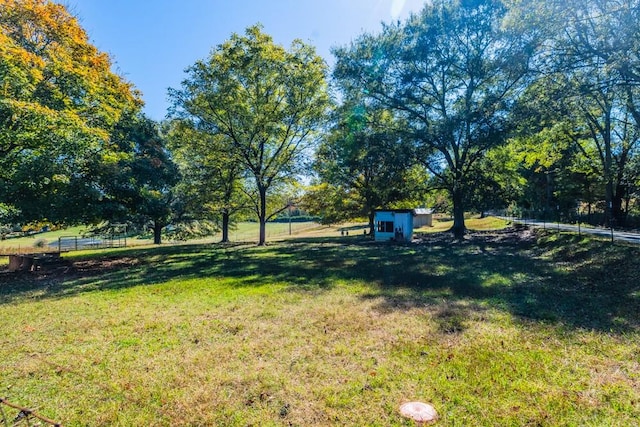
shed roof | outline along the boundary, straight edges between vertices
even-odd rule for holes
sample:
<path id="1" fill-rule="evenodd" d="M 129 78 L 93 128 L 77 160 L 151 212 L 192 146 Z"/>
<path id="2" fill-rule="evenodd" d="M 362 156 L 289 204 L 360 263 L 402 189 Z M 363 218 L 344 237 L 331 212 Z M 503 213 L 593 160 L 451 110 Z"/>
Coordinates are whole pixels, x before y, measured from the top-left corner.
<path id="1" fill-rule="evenodd" d="M 373 211 L 375 212 L 374 213 L 380 212 L 384 212 L 403 213 L 410 213 L 414 215 L 415 215 L 415 210 L 413 209 L 377 209 Z"/>
<path id="2" fill-rule="evenodd" d="M 433 209 L 427 208 L 415 208 L 414 211 L 416 215 L 422 215 L 431 214 L 433 213 Z"/>

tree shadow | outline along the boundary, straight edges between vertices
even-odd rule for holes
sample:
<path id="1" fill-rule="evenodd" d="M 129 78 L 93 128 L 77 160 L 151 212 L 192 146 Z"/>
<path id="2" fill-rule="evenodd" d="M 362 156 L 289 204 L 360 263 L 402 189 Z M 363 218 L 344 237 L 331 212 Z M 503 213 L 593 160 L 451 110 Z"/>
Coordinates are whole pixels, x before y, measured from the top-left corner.
<path id="1" fill-rule="evenodd" d="M 381 308 L 423 306 L 445 301 L 449 304 L 459 304 L 452 315 L 450 311 L 440 312 L 436 319 L 447 324 L 452 317 L 458 325 L 464 322 L 457 320 L 488 306 L 505 310 L 520 318 L 568 327 L 623 334 L 640 330 L 640 282 L 638 275 L 640 249 L 636 246 L 613 245 L 600 241 L 569 234 L 544 236 L 540 239 L 530 230 L 509 230 L 502 232 L 476 233 L 459 243 L 443 234 L 426 237 L 421 243 L 422 249 L 417 250 L 427 262 L 423 264 L 398 263 L 397 268 L 402 268 L 407 279 L 404 285 L 409 292 L 399 293 L 395 285 L 383 283 L 378 290 L 367 297 L 384 296 Z M 460 302 L 472 302 L 471 307 Z M 428 264 L 435 268 L 429 272 Z"/>
<path id="2" fill-rule="evenodd" d="M 423 236 L 417 243 L 400 245 L 375 243 L 363 236 L 299 239 L 262 247 L 251 245 L 186 245 L 100 254 L 96 257 L 72 260 L 52 270 L 22 273 L 0 273 L 0 305 L 26 298 L 63 298 L 87 292 L 128 288 L 177 280 L 230 278 L 234 287 L 253 287 L 279 283 L 287 284 L 288 291 L 319 292 L 330 289 L 338 283 L 357 282 L 368 290 L 360 295 L 366 299 L 376 299 L 378 310 L 404 310 L 414 307 L 432 307 L 442 332 L 455 333 L 464 329 L 467 318 L 488 307 L 505 310 L 521 318 L 571 327 L 621 333 L 640 330 L 640 282 L 637 277 L 640 251 L 635 247 L 607 244 L 574 236 L 540 239 L 529 230 L 508 230 L 503 232 L 477 233 L 457 242 L 447 232 Z"/>

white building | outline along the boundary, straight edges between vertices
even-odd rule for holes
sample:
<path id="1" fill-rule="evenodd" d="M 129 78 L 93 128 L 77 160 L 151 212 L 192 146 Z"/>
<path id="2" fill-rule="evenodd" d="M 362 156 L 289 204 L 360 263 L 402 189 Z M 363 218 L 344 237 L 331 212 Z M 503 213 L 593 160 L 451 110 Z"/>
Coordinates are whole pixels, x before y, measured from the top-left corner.
<path id="1" fill-rule="evenodd" d="M 414 210 L 410 209 L 394 209 L 392 210 L 376 210 L 374 213 L 374 226 L 375 224 L 374 237 L 374 241 L 391 241 L 408 242 L 412 240 L 413 234 L 413 218 L 415 214 Z"/>
<path id="2" fill-rule="evenodd" d="M 415 215 L 413 219 L 413 225 L 415 229 L 426 226 L 431 227 L 433 224 L 433 210 L 426 208 L 415 208 L 414 211 Z"/>

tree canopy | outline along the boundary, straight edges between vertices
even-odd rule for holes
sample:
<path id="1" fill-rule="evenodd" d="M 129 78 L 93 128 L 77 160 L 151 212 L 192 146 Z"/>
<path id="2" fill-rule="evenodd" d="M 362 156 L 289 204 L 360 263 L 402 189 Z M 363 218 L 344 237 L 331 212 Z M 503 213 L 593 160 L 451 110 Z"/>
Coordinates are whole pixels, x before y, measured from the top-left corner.
<path id="1" fill-rule="evenodd" d="M 243 165 L 235 156 L 234 150 L 226 136 L 221 134 L 213 134 L 196 129 L 190 121 L 177 120 L 170 122 L 168 135 L 173 154 L 183 176 L 178 188 L 185 206 L 185 214 L 194 220 L 213 221 L 222 231 L 221 243 L 229 242 L 229 228 L 235 222 L 234 215 L 248 209 L 249 203 L 246 187 L 246 174 Z"/>
<path id="2" fill-rule="evenodd" d="M 87 35 L 78 22 L 62 5 L 44 0 L 0 0 L 0 200 L 17 208 L 24 220 L 47 218 L 58 220 L 86 220 L 91 216 L 85 208 L 90 205 L 89 199 L 99 198 L 100 194 L 90 184 L 96 161 L 111 161 L 114 154 L 109 142 L 110 133 L 125 113 L 137 111 L 141 105 L 139 96 L 130 83 L 111 71 L 112 64 L 108 55 L 99 51 L 90 43 Z M 69 209 L 72 205 L 83 209 Z"/>
<path id="3" fill-rule="evenodd" d="M 502 25 L 508 10 L 499 0 L 434 2 L 403 24 L 385 26 L 379 35 L 363 35 L 348 47 L 334 50 L 337 60 L 334 76 L 342 86 L 354 90 L 359 88 L 373 101 L 388 107 L 405 120 L 420 151 L 422 162 L 450 194 L 453 202 L 454 216 L 453 230 L 459 238 L 464 232 L 464 200 L 470 184 L 470 171 L 489 149 L 503 142 L 508 135 L 509 126 L 508 113 L 528 72 L 528 63 L 533 52 L 531 39 Z"/>
<path id="4" fill-rule="evenodd" d="M 374 209 L 387 208 L 395 204 L 408 201 L 412 196 L 412 192 L 420 181 L 415 165 L 413 144 L 403 130 L 405 123 L 395 120 L 390 111 L 376 107 L 366 108 L 364 101 L 356 102 L 346 101 L 335 113 L 336 119 L 331 131 L 326 134 L 316 153 L 314 169 L 318 175 L 318 182 L 306 199 L 306 204 L 312 212 L 321 214 L 328 220 L 337 221 L 364 217 L 369 219 L 369 230 L 373 234 L 374 224 Z"/>
<path id="5" fill-rule="evenodd" d="M 155 123 L 141 114 L 142 98 L 130 83 L 113 71 L 110 57 L 93 46 L 78 21 L 63 5 L 46 0 L 0 0 L 0 219 L 2 223 L 46 220 L 59 223 L 110 221 L 151 224 L 157 242 L 164 226 L 198 219 L 221 228 L 227 242 L 229 225 L 250 211 L 260 223 L 259 245 L 266 243 L 265 223 L 299 201 L 301 182 L 312 183 L 303 203 L 327 222 L 370 217 L 376 208 L 410 207 L 435 199 L 453 212 L 453 231 L 458 238 L 465 232 L 464 213 L 510 207 L 569 217 L 582 209 L 597 211 L 603 224 L 630 225 L 629 212 L 640 213 L 640 0 L 461 0 L 426 2 L 422 10 L 402 22 L 382 25 L 379 33 L 363 34 L 346 46 L 334 48 L 336 60 L 329 86 L 327 66 L 312 47 L 296 39 L 288 48 L 278 45 L 258 24 L 214 47 L 208 57 L 189 66 L 181 86 L 168 91 L 172 103 L 167 124 Z"/>
<path id="6" fill-rule="evenodd" d="M 198 61 L 187 69 L 188 78 L 183 81 L 181 89 L 170 91 L 176 116 L 191 120 L 199 131 L 224 136 L 233 160 L 239 162 L 255 184 L 247 193 L 260 224 L 259 244 L 265 244 L 265 224 L 268 219 L 287 207 L 286 205 L 268 209 L 267 197 L 269 192 L 291 182 L 301 168 L 327 111 L 329 100 L 325 79 L 326 65 L 311 47 L 296 39 L 289 50 L 274 43 L 270 36 L 263 33 L 260 25 L 247 28 L 244 36 L 233 34 L 228 41 L 214 49 L 206 61 Z"/>

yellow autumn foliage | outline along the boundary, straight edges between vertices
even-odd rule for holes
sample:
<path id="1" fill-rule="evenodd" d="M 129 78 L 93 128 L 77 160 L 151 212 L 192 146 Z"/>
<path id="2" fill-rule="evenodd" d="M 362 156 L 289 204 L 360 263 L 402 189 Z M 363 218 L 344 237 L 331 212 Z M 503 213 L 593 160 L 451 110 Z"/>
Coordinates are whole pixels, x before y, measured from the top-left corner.
<path id="1" fill-rule="evenodd" d="M 0 154 L 3 150 L 24 148 L 47 142 L 35 138 L 42 138 L 45 132 L 76 137 L 84 135 L 87 140 L 106 139 L 109 132 L 124 113 L 138 110 L 142 104 L 138 94 L 130 83 L 111 71 L 112 63 L 110 57 L 89 43 L 89 37 L 77 20 L 63 5 L 44 0 L 0 0 L 0 120 L 0 136 L 6 139 L 0 141 Z"/>

